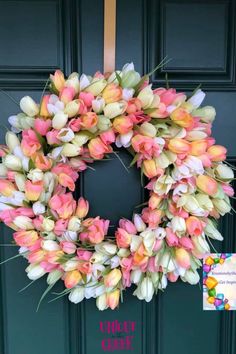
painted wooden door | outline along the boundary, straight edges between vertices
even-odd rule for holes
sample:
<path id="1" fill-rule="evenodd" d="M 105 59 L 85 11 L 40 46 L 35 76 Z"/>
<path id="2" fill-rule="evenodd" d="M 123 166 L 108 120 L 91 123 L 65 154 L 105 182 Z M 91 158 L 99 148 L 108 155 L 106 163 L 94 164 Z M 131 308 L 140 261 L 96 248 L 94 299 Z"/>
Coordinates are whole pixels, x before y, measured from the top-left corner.
<path id="1" fill-rule="evenodd" d="M 50 303 L 46 301 L 36 314 L 36 306 L 45 286 L 44 280 L 38 281 L 23 292 L 18 292 L 28 284 L 24 270 L 25 260 L 17 259 L 3 265 L 0 269 L 1 284 L 0 299 L 0 354 L 91 354 L 112 351 L 119 353 L 130 350 L 136 354 L 201 354 L 215 353 L 234 354 L 236 350 L 235 337 L 236 322 L 234 313 L 204 312 L 202 308 L 202 292 L 200 288 L 179 283 L 169 285 L 166 292 L 159 294 L 149 305 L 132 297 L 132 290 L 127 291 L 124 302 L 117 311 L 98 312 L 92 299 L 79 305 L 70 304 L 66 298 Z M 182 90 L 191 91 L 201 82 L 207 93 L 206 104 L 213 104 L 217 110 L 217 119 L 214 126 L 214 134 L 218 142 L 227 146 L 230 160 L 235 163 L 236 154 L 235 133 L 236 128 L 235 111 L 236 87 L 235 64 L 235 0 L 117 0 L 117 68 L 132 60 L 140 72 L 149 72 L 166 54 L 173 59 L 170 63 L 151 77 L 155 87 L 165 85 L 165 73 L 168 72 L 170 85 Z M 17 101 L 26 93 L 38 100 L 49 73 L 60 67 L 67 74 L 73 71 L 90 73 L 102 68 L 103 38 L 103 0 L 0 0 L 0 88 Z M 95 165 L 96 171 L 86 171 L 78 187 L 78 196 L 81 192 L 91 203 L 91 215 L 98 214 L 111 220 L 112 230 L 121 216 L 131 217 L 134 206 L 144 201 L 145 195 L 140 185 L 140 174 L 135 168 L 128 174 L 116 158 L 108 162 L 100 162 Z M 236 251 L 234 215 L 225 217 L 221 226 L 225 239 L 222 245 L 216 244 L 218 251 Z M 18 107 L 1 91 L 0 96 L 0 108 L 1 126 L 0 139 L 2 144 L 8 116 L 18 112 Z M 117 328 L 125 321 L 129 323 L 130 332 L 122 335 L 126 338 L 127 347 L 123 350 L 114 351 L 114 342 L 118 342 L 119 334 L 108 333 L 111 322 Z M 1 225 L 0 244 L 9 244 L 12 232 Z M 0 249 L 2 260 L 14 255 L 16 251 L 14 247 L 3 245 Z M 128 164 L 131 159 L 127 153 L 121 152 L 122 159 Z"/>

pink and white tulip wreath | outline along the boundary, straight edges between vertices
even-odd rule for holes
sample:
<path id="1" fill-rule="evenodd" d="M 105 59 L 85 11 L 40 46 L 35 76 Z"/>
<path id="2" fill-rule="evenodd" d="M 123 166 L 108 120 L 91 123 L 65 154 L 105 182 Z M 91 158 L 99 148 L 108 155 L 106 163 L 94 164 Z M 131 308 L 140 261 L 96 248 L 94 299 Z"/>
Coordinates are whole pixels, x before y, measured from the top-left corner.
<path id="1" fill-rule="evenodd" d="M 222 237 L 215 227 L 218 218 L 231 210 L 229 197 L 233 195 L 233 190 L 229 183 L 233 178 L 233 171 L 225 162 L 226 150 L 223 146 L 215 145 L 215 140 L 211 135 L 211 128 L 215 115 L 215 108 L 208 106 L 200 107 L 205 95 L 199 88 L 189 99 L 184 93 L 176 93 L 176 89 L 152 88 L 147 75 L 142 78 L 131 63 L 124 66 L 122 70 L 107 74 L 95 73 L 94 77 L 72 73 L 67 79 L 59 69 L 50 78 L 50 93 L 43 95 L 39 105 L 27 95 L 19 101 L 22 112 L 9 118 L 12 129 L 6 133 L 6 145 L 1 145 L 0 186 L 0 220 L 15 231 L 13 235 L 14 243 L 19 246 L 19 254 L 26 258 L 29 264 L 26 269 L 28 277 L 33 281 L 47 275 L 48 292 L 58 280 L 64 281 L 65 289 L 58 297 L 68 295 L 70 301 L 77 303 L 86 298 L 96 298 L 97 307 L 101 310 L 118 307 L 121 292 L 132 285 L 137 285 L 134 294 L 141 300 L 150 301 L 157 290 L 166 288 L 168 281 L 175 282 L 179 278 L 194 285 L 200 280 L 197 270 L 201 265 L 201 257 L 210 251 L 208 237 L 222 241 Z M 107 236 L 109 221 L 99 217 L 87 217 L 89 203 L 82 197 L 76 202 L 72 193 L 80 173 L 93 161 L 103 159 L 112 152 L 114 145 L 128 149 L 133 156 L 133 162 L 149 180 L 146 187 L 150 192 L 149 200 L 139 215 L 134 213 L 133 220 L 121 219 L 113 237 Z"/>

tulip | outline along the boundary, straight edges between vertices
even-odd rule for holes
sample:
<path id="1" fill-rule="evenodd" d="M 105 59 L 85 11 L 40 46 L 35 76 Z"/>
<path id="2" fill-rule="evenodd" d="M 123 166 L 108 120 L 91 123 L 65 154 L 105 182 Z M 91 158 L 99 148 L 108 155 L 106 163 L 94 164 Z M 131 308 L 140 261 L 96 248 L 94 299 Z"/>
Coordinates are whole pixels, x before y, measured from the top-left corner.
<path id="1" fill-rule="evenodd" d="M 210 147 L 209 147 L 207 151 L 207 153 L 212 161 L 216 162 L 225 160 L 226 158 L 227 149 L 225 147 L 218 145 L 214 145 Z"/>
<path id="2" fill-rule="evenodd" d="M 42 249 L 43 249 L 50 252 L 53 251 L 55 251 L 60 250 L 60 246 L 57 241 L 51 240 L 43 240 L 41 243 L 41 245 Z"/>
<path id="3" fill-rule="evenodd" d="M 203 226 L 201 222 L 197 217 L 191 216 L 186 219 L 186 227 L 189 234 L 189 235 L 193 235 L 197 236 L 202 234 L 203 230 Z"/>
<path id="4" fill-rule="evenodd" d="M 74 139 L 74 135 L 75 136 L 73 131 L 69 128 L 63 128 L 58 132 L 57 137 L 58 139 L 63 142 L 69 142 Z"/>
<path id="5" fill-rule="evenodd" d="M 118 247 L 123 248 L 128 248 L 131 242 L 131 235 L 125 230 L 121 228 L 118 228 L 115 234 L 116 240 L 116 244 L 117 242 Z"/>
<path id="6" fill-rule="evenodd" d="M 207 224 L 205 228 L 204 229 L 204 233 L 209 237 L 213 239 L 215 239 L 221 241 L 223 240 L 223 236 L 221 234 L 214 225 L 212 221 L 209 219 L 207 219 Z"/>
<path id="7" fill-rule="evenodd" d="M 199 107 L 203 101 L 206 95 L 201 89 L 199 89 L 192 95 L 193 96 L 189 98 L 191 99 L 188 99 L 187 103 L 191 104 L 191 106 L 195 109 Z"/>
<path id="8" fill-rule="evenodd" d="M 87 113 L 81 116 L 81 126 L 85 129 L 90 129 L 96 126 L 98 122 L 98 117 L 96 113 L 92 112 L 87 112 Z"/>
<path id="9" fill-rule="evenodd" d="M 94 78 L 91 82 L 85 89 L 85 91 L 91 93 L 95 96 L 97 96 L 103 91 L 107 84 L 107 81 L 104 79 L 100 79 Z"/>
<path id="10" fill-rule="evenodd" d="M 103 141 L 98 137 L 96 138 L 91 139 L 88 145 L 89 152 L 92 158 L 97 159 L 103 159 L 104 155 L 112 151 L 112 148 L 109 146 L 103 143 Z"/>
<path id="11" fill-rule="evenodd" d="M 0 163 L 0 177 L 6 177 L 8 171 L 6 167 L 3 163 Z"/>
<path id="12" fill-rule="evenodd" d="M 173 230 L 173 231 L 179 233 L 177 232 L 184 233 L 186 230 L 186 226 L 185 219 L 181 217 L 177 216 L 175 216 L 171 221 L 171 226 Z"/>
<path id="13" fill-rule="evenodd" d="M 84 288 L 82 287 L 77 287 L 73 289 L 72 289 L 69 295 L 69 300 L 73 303 L 77 304 L 83 300 L 85 295 L 84 292 L 85 294 Z"/>
<path id="14" fill-rule="evenodd" d="M 52 120 L 52 125 L 54 129 L 62 129 L 66 124 L 68 120 L 68 114 L 66 114 L 62 112 L 59 112 L 55 114 Z"/>
<path id="15" fill-rule="evenodd" d="M 176 124 L 184 128 L 190 128 L 193 126 L 194 122 L 193 118 L 187 111 L 180 107 L 176 109 L 170 114 L 170 116 L 171 120 Z"/>
<path id="16" fill-rule="evenodd" d="M 51 113 L 49 113 L 48 108 L 48 106 L 50 99 L 51 96 L 49 95 L 44 95 L 42 99 L 40 104 L 40 108 L 39 115 L 46 118 L 51 116 Z"/>
<path id="17" fill-rule="evenodd" d="M 75 95 L 75 91 L 73 87 L 64 87 L 60 92 L 60 101 L 62 101 L 65 105 L 69 103 L 71 101 L 72 101 Z"/>
<path id="18" fill-rule="evenodd" d="M 76 134 L 75 135 L 75 136 L 72 142 L 74 144 L 80 147 L 81 147 L 86 144 L 86 143 L 90 138 L 90 137 L 89 133 L 84 132 L 80 132 Z"/>
<path id="19" fill-rule="evenodd" d="M 230 203 L 227 196 L 227 199 L 228 200 L 216 199 L 215 198 L 211 201 L 213 201 L 213 204 L 216 209 L 220 214 L 220 215 L 224 216 L 225 214 L 230 212 L 231 211 L 231 207 Z"/>
<path id="20" fill-rule="evenodd" d="M 141 299 L 143 299 L 147 302 L 150 302 L 152 299 L 154 292 L 154 287 L 152 282 L 150 278 L 149 277 L 145 277 L 141 282 L 140 287 L 140 291 Z"/>
<path id="21" fill-rule="evenodd" d="M 26 198 L 30 201 L 36 201 L 39 199 L 41 192 L 42 194 L 43 188 L 43 182 L 41 181 L 35 182 L 31 182 L 29 179 L 25 184 L 25 194 Z"/>
<path id="22" fill-rule="evenodd" d="M 6 143 L 10 151 L 10 152 L 14 151 L 15 147 L 20 146 L 20 142 L 18 138 L 15 133 L 8 131 L 6 134 L 5 140 L 6 138 Z"/>
<path id="23" fill-rule="evenodd" d="M 32 208 L 35 215 L 40 215 L 45 213 L 45 207 L 43 203 L 42 205 L 42 203 L 38 201 L 34 203 L 33 204 Z"/>
<path id="24" fill-rule="evenodd" d="M 210 253 L 210 248 L 208 243 L 205 239 L 204 234 L 203 235 L 197 236 L 192 236 L 191 238 L 194 248 L 192 252 L 196 257 L 201 258 L 206 253 Z"/>
<path id="25" fill-rule="evenodd" d="M 234 178 L 234 174 L 232 169 L 228 166 L 224 164 L 219 164 L 216 168 L 215 170 L 217 174 L 217 176 L 223 179 L 228 180 L 232 180 Z"/>
<path id="26" fill-rule="evenodd" d="M 48 285 L 52 285 L 56 283 L 60 278 L 61 280 L 62 275 L 63 275 L 62 271 L 58 270 L 60 269 L 56 269 L 52 271 L 48 274 L 47 279 L 47 283 Z"/>
<path id="27" fill-rule="evenodd" d="M 79 92 L 80 86 L 79 80 L 78 73 L 74 72 L 70 74 L 68 78 L 65 82 L 65 87 L 72 87 L 75 91 L 76 95 Z"/>
<path id="28" fill-rule="evenodd" d="M 8 154 L 10 155 L 6 155 L 4 159 L 4 163 L 7 168 L 14 171 L 20 171 L 22 168 L 22 163 L 20 158 L 15 156 L 15 155 Z"/>
<path id="29" fill-rule="evenodd" d="M 107 296 L 105 293 L 101 295 L 96 298 L 96 304 L 97 308 L 101 311 L 105 310 L 107 307 Z"/>
<path id="30" fill-rule="evenodd" d="M 191 149 L 190 154 L 195 156 L 199 156 L 205 154 L 207 147 L 207 141 L 203 140 L 196 140 L 198 141 L 194 141 L 190 143 Z"/>
<path id="31" fill-rule="evenodd" d="M 183 268 L 185 269 L 189 269 L 190 267 L 191 261 L 189 253 L 183 248 L 176 248 L 175 251 L 175 259 L 178 265 Z"/>
<path id="32" fill-rule="evenodd" d="M 101 97 L 95 97 L 97 98 L 92 101 L 92 105 L 93 111 L 97 113 L 101 113 L 103 110 L 105 106 L 105 100 Z"/>
<path id="33" fill-rule="evenodd" d="M 139 129 L 140 133 L 146 136 L 152 137 L 152 138 L 156 136 L 157 131 L 154 125 L 150 123 L 146 122 L 142 123 L 142 124 Z"/>
<path id="34" fill-rule="evenodd" d="M 152 210 L 157 209 L 160 205 L 160 204 L 163 199 L 163 198 L 159 196 L 155 193 L 151 193 L 148 203 L 149 208 Z"/>
<path id="35" fill-rule="evenodd" d="M 30 280 L 36 280 L 40 278 L 44 275 L 45 275 L 46 272 L 44 268 L 39 265 L 32 264 L 30 265 L 26 268 L 27 275 Z"/>
<path id="36" fill-rule="evenodd" d="M 35 243 L 38 239 L 38 235 L 36 231 L 32 230 L 22 230 L 15 232 L 13 235 L 14 239 L 17 244 L 18 245 L 22 247 L 29 247 L 35 244 Z"/>
<path id="37" fill-rule="evenodd" d="M 169 150 L 170 150 L 175 153 L 180 154 L 185 154 L 189 153 L 191 147 L 190 146 L 189 142 L 186 141 L 186 140 L 179 138 L 173 138 L 175 139 L 170 139 L 168 146 Z"/>
<path id="38" fill-rule="evenodd" d="M 155 260 L 158 266 L 161 266 L 165 272 L 171 272 L 175 270 L 176 268 L 176 266 L 169 250 L 168 249 L 163 252 L 163 253 L 159 255 L 159 254 L 156 255 L 156 259 Z"/>
<path id="39" fill-rule="evenodd" d="M 196 270 L 190 269 L 186 271 L 184 275 L 183 280 L 187 281 L 189 284 L 194 285 L 198 283 L 199 283 L 200 278 L 198 272 Z"/>
<path id="40" fill-rule="evenodd" d="M 28 258 L 29 263 L 39 263 L 43 261 L 45 257 L 46 252 L 45 251 L 41 249 L 37 249 L 32 251 L 27 255 L 27 260 Z"/>
<path id="41" fill-rule="evenodd" d="M 45 119 L 36 118 L 34 124 L 34 128 L 40 135 L 45 136 L 51 127 L 51 119 L 43 120 Z"/>
<path id="42" fill-rule="evenodd" d="M 117 307 L 119 303 L 120 292 L 121 291 L 117 289 L 112 292 L 108 293 L 107 294 L 107 306 L 113 310 Z"/>
<path id="43" fill-rule="evenodd" d="M 80 105 L 79 100 L 76 99 L 76 100 L 71 101 L 67 103 L 65 108 L 64 111 L 65 114 L 68 115 L 69 118 L 71 118 L 77 115 L 79 111 Z"/>
<path id="44" fill-rule="evenodd" d="M 118 133 L 122 134 L 126 134 L 130 131 L 131 131 L 133 127 L 133 123 L 131 119 L 127 116 L 118 116 L 120 117 L 116 117 L 113 122 L 113 127 Z"/>
<path id="45" fill-rule="evenodd" d="M 97 128 L 101 131 L 105 131 L 109 130 L 109 129 L 112 125 L 111 121 L 109 120 L 111 119 L 109 119 L 103 115 L 99 115 L 98 118 Z M 114 132 L 113 133 L 114 135 Z M 114 136 L 115 138 L 115 135 Z"/>
<path id="46" fill-rule="evenodd" d="M 116 84 L 114 83 L 109 83 L 105 88 L 102 93 L 102 97 L 105 101 L 106 104 L 116 102 L 120 100 L 122 96 L 122 88 Z"/>
<path id="47" fill-rule="evenodd" d="M 31 117 L 32 117 L 36 116 L 39 112 L 39 108 L 38 106 L 32 98 L 28 96 L 24 96 L 20 101 L 20 107 L 23 112 L 27 115 Z"/>
<path id="48" fill-rule="evenodd" d="M 116 245 L 109 242 L 102 242 L 102 243 L 95 245 L 95 249 L 97 253 L 98 252 L 104 255 L 110 256 L 111 255 L 115 255 L 117 251 L 117 247 Z"/>
<path id="49" fill-rule="evenodd" d="M 53 76 L 51 73 L 50 77 L 51 83 L 52 81 L 53 86 L 56 90 L 60 92 L 63 88 L 65 83 L 65 80 L 63 72 L 59 70 L 56 70 Z"/>
<path id="50" fill-rule="evenodd" d="M 0 192 L 3 196 L 7 197 L 11 197 L 16 190 L 16 189 L 13 183 L 7 180 L 0 179 Z"/>
<path id="51" fill-rule="evenodd" d="M 196 184 L 199 189 L 203 192 L 210 196 L 214 196 L 217 192 L 218 188 L 218 184 L 217 183 L 212 177 L 204 175 L 199 175 L 196 179 Z"/>
<path id="52" fill-rule="evenodd" d="M 81 149 L 82 148 L 77 145 L 70 143 L 65 143 L 63 146 L 63 148 L 61 152 L 61 155 L 67 157 L 74 157 L 79 155 L 81 150 Z"/>
<path id="53" fill-rule="evenodd" d="M 68 230 L 77 232 L 78 231 L 80 230 L 81 226 L 81 221 L 79 217 L 78 216 L 74 216 L 70 218 L 68 225 Z"/>
<path id="54" fill-rule="evenodd" d="M 44 174 L 40 169 L 36 168 L 37 169 L 31 169 L 27 175 L 27 178 L 31 180 L 33 181 L 31 182 L 37 182 L 43 180 Z"/>
<path id="55" fill-rule="evenodd" d="M 142 104 L 142 108 L 145 109 L 149 108 L 153 102 L 154 96 L 153 92 L 151 88 L 151 85 L 149 85 L 140 91 L 137 97 L 141 102 Z"/>
<path id="56" fill-rule="evenodd" d="M 64 279 L 65 287 L 69 289 L 74 287 L 79 283 L 82 278 L 81 273 L 77 270 L 73 270 L 66 273 Z"/>
<path id="57" fill-rule="evenodd" d="M 48 218 L 43 218 L 43 220 L 42 227 L 44 231 L 49 232 L 53 230 L 54 228 L 55 222 L 52 220 Z"/>
<path id="58" fill-rule="evenodd" d="M 133 88 L 140 82 L 141 78 L 139 73 L 134 70 L 130 70 L 128 71 L 123 73 L 122 76 L 121 80 L 121 84 L 123 88 Z"/>
<path id="59" fill-rule="evenodd" d="M 87 214 L 89 210 L 89 205 L 88 201 L 87 201 L 82 197 L 80 197 L 77 203 L 77 206 L 76 213 L 75 213 L 78 218 L 83 219 Z"/>
<path id="60" fill-rule="evenodd" d="M 111 119 L 120 115 L 124 113 L 127 107 L 127 103 L 126 102 L 121 100 L 122 101 L 107 104 L 104 108 L 104 114 L 107 118 Z"/>
<path id="61" fill-rule="evenodd" d="M 20 229 L 27 230 L 34 229 L 34 226 L 32 222 L 31 218 L 30 218 L 26 216 L 21 215 L 16 217 L 15 218 L 13 221 L 16 226 Z"/>
<path id="62" fill-rule="evenodd" d="M 146 225 L 142 219 L 140 215 L 136 214 L 134 214 L 134 219 L 133 217 L 134 224 L 138 232 L 141 232 L 145 230 L 146 229 Z"/>
<path id="63" fill-rule="evenodd" d="M 143 169 L 143 173 L 146 174 L 144 175 L 151 179 L 152 178 L 159 175 L 160 173 L 160 169 L 157 168 L 156 164 L 154 159 L 150 160 L 144 160 L 142 165 Z"/>
<path id="64" fill-rule="evenodd" d="M 215 108 L 210 106 L 207 106 L 200 108 L 193 111 L 192 114 L 193 115 L 197 117 L 200 117 L 201 121 L 207 123 L 212 123 L 214 121 L 216 114 Z"/>
<path id="65" fill-rule="evenodd" d="M 121 271 L 118 269 L 113 269 L 113 270 L 108 273 L 108 274 L 104 276 L 104 283 L 105 287 L 111 288 L 109 287 L 115 287 L 119 282 L 122 276 Z"/>

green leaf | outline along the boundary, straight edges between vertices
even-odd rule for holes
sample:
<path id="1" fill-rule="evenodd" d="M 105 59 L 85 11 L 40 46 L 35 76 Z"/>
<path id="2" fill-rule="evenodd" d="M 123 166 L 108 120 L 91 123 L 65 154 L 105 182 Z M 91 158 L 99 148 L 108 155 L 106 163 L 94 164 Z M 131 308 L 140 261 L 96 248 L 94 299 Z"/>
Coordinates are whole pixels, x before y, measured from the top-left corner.
<path id="1" fill-rule="evenodd" d="M 118 72 L 115 72 L 116 78 L 120 86 L 122 86 L 122 79 Z"/>
<path id="2" fill-rule="evenodd" d="M 29 162 L 29 170 L 36 168 L 35 167 L 35 165 L 32 159 L 30 159 Z"/>
<path id="3" fill-rule="evenodd" d="M 43 149 L 44 153 L 47 153 L 48 146 L 44 138 L 35 130 L 34 129 L 35 135 L 36 133 L 37 138 L 41 145 Z"/>
<path id="4" fill-rule="evenodd" d="M 50 290 L 52 289 L 55 284 L 54 282 L 53 284 L 49 285 L 44 292 L 41 297 L 37 306 L 36 312 L 38 312 L 39 308 L 41 304 L 41 303 Z"/>
<path id="5" fill-rule="evenodd" d="M 132 167 L 137 161 L 139 156 L 137 155 L 139 154 L 136 154 L 130 164 L 129 167 Z"/>

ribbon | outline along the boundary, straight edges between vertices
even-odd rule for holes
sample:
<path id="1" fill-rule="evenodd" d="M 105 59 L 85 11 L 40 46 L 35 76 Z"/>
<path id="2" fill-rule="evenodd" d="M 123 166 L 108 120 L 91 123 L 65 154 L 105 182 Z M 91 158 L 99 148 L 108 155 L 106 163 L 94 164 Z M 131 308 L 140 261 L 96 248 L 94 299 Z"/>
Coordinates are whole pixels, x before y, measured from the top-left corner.
<path id="1" fill-rule="evenodd" d="M 116 0 L 104 0 L 104 72 L 111 72 L 115 70 L 115 60 L 116 38 Z"/>

